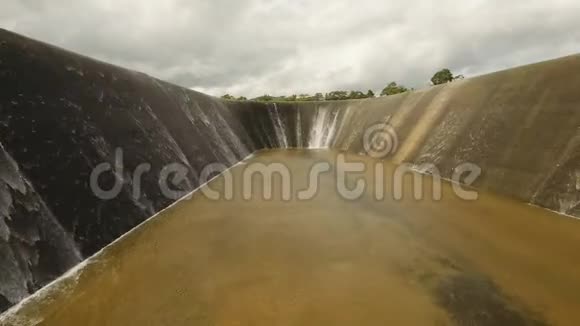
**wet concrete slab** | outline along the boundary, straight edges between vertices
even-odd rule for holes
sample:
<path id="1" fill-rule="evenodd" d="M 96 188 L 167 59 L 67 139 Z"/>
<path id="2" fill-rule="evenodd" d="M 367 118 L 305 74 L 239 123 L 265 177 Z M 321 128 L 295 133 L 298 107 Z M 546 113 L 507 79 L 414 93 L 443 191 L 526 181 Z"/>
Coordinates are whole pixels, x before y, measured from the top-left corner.
<path id="1" fill-rule="evenodd" d="M 580 256 L 576 247 L 580 240 L 580 225 L 577 220 L 482 192 L 476 201 L 466 201 L 457 197 L 448 183 L 443 184 L 441 201 L 432 199 L 433 180 L 426 176 L 422 188 L 423 200 L 414 200 L 413 174 L 404 179 L 403 200 L 394 199 L 391 178 L 397 166 L 355 155 L 347 155 L 347 161 L 364 163 L 367 171 L 348 175 L 345 181 L 350 190 L 361 180 L 367 186 L 361 197 L 353 200 L 344 198 L 338 189 L 337 151 L 264 151 L 232 169 L 233 199 L 212 200 L 199 191 L 188 200 L 180 201 L 92 258 L 81 268 L 55 283 L 0 319 L 2 325 L 236 325 L 577 325 L 580 320 Z M 281 163 L 288 168 L 290 179 L 274 176 L 272 187 L 265 186 L 259 176 L 253 178 L 248 198 L 244 199 L 244 175 L 259 163 Z M 309 175 L 313 164 L 329 162 L 332 170 L 320 176 L 314 198 L 299 201 L 295 195 L 310 184 Z M 375 199 L 377 183 L 375 172 L 377 165 L 383 170 L 387 186 L 383 200 Z M 222 175 L 206 187 L 225 195 L 226 179 Z M 281 191 L 289 182 L 293 200 L 285 201 Z M 272 190 L 273 199 L 263 199 L 264 190 Z"/>

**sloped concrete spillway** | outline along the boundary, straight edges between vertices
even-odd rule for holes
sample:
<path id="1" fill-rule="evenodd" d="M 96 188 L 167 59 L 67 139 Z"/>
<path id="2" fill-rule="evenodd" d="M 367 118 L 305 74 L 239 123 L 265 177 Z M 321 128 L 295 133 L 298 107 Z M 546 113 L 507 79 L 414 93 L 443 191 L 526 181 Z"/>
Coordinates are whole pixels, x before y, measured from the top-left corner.
<path id="1" fill-rule="evenodd" d="M 580 238 L 579 222 L 551 211 L 580 217 L 580 94 L 579 55 L 510 70 L 388 98 L 355 101 L 269 104 L 223 101 L 0 30 L 0 268 L 0 304 L 6 309 L 173 202 L 159 186 L 159 173 L 175 162 L 187 168 L 187 175 L 172 186 L 174 190 L 191 191 L 201 185 L 203 168 L 216 163 L 230 168 L 234 179 L 256 163 L 285 163 L 295 187 L 303 186 L 314 163 L 328 161 L 331 170 L 320 177 L 318 192 L 309 200 L 261 200 L 259 182 L 248 200 L 243 199 L 242 181 L 235 183 L 232 200 L 213 201 L 196 190 L 192 199 L 175 204 L 0 317 L 1 325 L 149 324 L 153 325 L 344 324 L 575 325 L 580 321 L 580 256 L 575 248 Z M 368 191 L 355 201 L 337 195 L 336 158 L 342 153 L 368 167 L 383 164 L 385 177 L 403 163 L 433 163 L 444 178 L 451 178 L 457 166 L 468 161 L 484 171 L 473 186 L 481 191 L 478 201 L 460 201 L 445 184 L 442 200 L 393 199 L 392 193 L 377 201 Z M 103 162 L 117 164 L 120 148 L 124 170 L 115 177 L 124 183 L 119 195 L 109 200 L 100 199 L 90 187 L 90 173 Z M 363 156 L 366 130 L 387 121 L 393 130 L 393 155 L 381 161 Z M 227 180 L 223 174 L 205 187 L 224 191 Z M 150 165 L 149 171 L 136 179 L 134 172 L 143 162 Z M 357 177 L 374 186 L 377 179 L 365 172 Z M 108 187 L 116 183 L 113 174 L 100 180 Z M 274 195 L 285 183 L 274 179 Z"/>

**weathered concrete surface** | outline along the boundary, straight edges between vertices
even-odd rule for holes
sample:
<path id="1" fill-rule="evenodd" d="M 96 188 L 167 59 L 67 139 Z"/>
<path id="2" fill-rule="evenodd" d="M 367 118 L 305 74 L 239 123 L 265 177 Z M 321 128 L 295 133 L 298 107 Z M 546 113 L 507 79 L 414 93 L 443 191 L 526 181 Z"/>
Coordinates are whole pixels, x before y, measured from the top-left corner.
<path id="1" fill-rule="evenodd" d="M 0 141 L 6 156 L 13 162 L 20 180 L 26 180 L 44 218 L 31 218 L 30 211 L 20 209 L 17 202 L 1 201 L 0 212 L 6 212 L 0 227 L 0 247 L 4 248 L 0 256 L 0 266 L 10 274 L 0 287 L 0 310 L 45 284 L 80 258 L 89 256 L 174 201 L 163 194 L 158 184 L 160 171 L 169 164 L 178 163 L 187 168 L 187 177 L 172 184 L 173 188 L 188 191 L 198 187 L 200 171 L 208 164 L 217 163 L 230 167 L 258 149 L 295 147 L 308 148 L 331 148 L 354 153 L 364 153 L 362 143 L 366 128 L 386 120 L 396 129 L 399 146 L 392 159 L 396 162 L 435 163 L 444 177 L 449 177 L 457 163 L 468 162 L 479 164 L 484 174 L 476 186 L 490 191 L 574 216 L 580 216 L 580 114 L 576 106 L 580 103 L 580 75 L 573 73 L 580 69 L 580 56 L 574 56 L 488 75 L 392 97 L 357 101 L 267 104 L 248 102 L 228 102 L 166 83 L 145 75 L 103 63 L 0 30 Z M 89 175 L 102 162 L 114 164 L 116 148 L 123 149 L 124 170 L 119 178 L 124 184 L 121 194 L 113 200 L 99 200 L 89 186 Z M 143 163 L 151 164 L 151 171 L 143 176 L 140 196 L 133 196 L 135 168 Z M 102 179 L 103 184 L 113 185 L 115 177 L 111 174 Z M 28 235 L 22 241 L 22 227 Z M 27 242 L 26 247 L 13 244 Z M 16 196 L 12 187 L 9 195 Z"/>
<path id="2" fill-rule="evenodd" d="M 81 257 L 72 238 L 66 233 L 29 182 L 21 174 L 15 162 L 0 144 L 0 271 L 0 312 L 10 307 L 12 303 L 18 302 L 48 282 L 58 277 L 80 261 Z"/>
<path id="3" fill-rule="evenodd" d="M 434 163 L 439 169 L 443 177 L 450 178 L 457 164 L 468 162 L 480 165 L 484 173 L 477 186 L 530 203 L 580 218 L 580 91 L 580 75 L 573 72 L 580 71 L 580 55 L 577 55 L 500 72 L 395 96 L 377 99 L 312 103 L 281 103 L 267 105 L 266 110 L 254 103 L 255 111 L 246 119 L 251 119 L 253 127 L 250 132 L 255 142 L 266 148 L 300 147 L 309 148 L 330 148 L 364 154 L 363 137 L 366 128 L 388 120 L 396 131 L 399 144 L 398 150 L 392 158 L 395 162 Z M 228 103 L 234 109 L 249 104 Z"/>
<path id="4" fill-rule="evenodd" d="M 69 234 L 84 257 L 89 256 L 175 200 L 163 194 L 158 183 L 160 172 L 168 164 L 179 163 L 188 169 L 187 177 L 172 185 L 172 189 L 190 191 L 197 187 L 199 173 L 206 164 L 219 162 L 229 167 L 256 150 L 239 119 L 220 101 L 211 97 L 168 84 L 142 74 L 116 67 L 71 53 L 0 30 L 0 142 L 16 163 L 22 178 L 29 180 L 42 200 L 57 219 L 57 224 Z M 56 260 L 49 266 L 33 273 L 36 265 L 28 250 L 34 250 L 41 261 L 52 259 L 57 253 L 43 245 L 42 239 L 27 238 L 29 248 L 12 248 L 13 255 L 0 255 L 0 265 L 3 269 L 3 276 L 16 272 L 16 268 L 34 276 L 30 287 L 21 282 L 6 280 L 0 288 L 0 306 L 5 307 L 4 301 L 14 303 L 23 297 L 11 295 L 12 292 L 29 293 L 61 273 L 63 268 Z M 124 184 L 121 193 L 113 200 L 100 200 L 90 188 L 89 177 L 95 167 L 104 162 L 115 164 L 116 148 L 122 149 L 124 169 L 120 176 Z M 5 236 L 0 237 L 0 247 L 4 247 L 20 238 L 18 229 L 23 223 L 29 232 L 44 233 L 48 231 L 27 220 L 34 219 L 30 213 L 3 201 L 0 206 L 10 217 L 2 225 Z M 139 196 L 133 196 L 133 171 L 143 162 L 151 165 L 150 171 L 142 176 Z M 100 179 L 103 189 L 110 189 L 115 179 L 111 172 Z M 8 285 L 19 290 L 6 291 Z"/>
<path id="5" fill-rule="evenodd" d="M 262 180 L 255 177 L 250 199 L 244 200 L 242 182 L 246 169 L 257 163 L 284 163 L 291 170 L 292 198 L 308 186 L 310 167 L 316 162 L 335 162 L 336 153 L 325 151 L 275 151 L 262 153 L 233 169 L 234 199 L 214 201 L 197 191 L 192 198 L 178 203 L 88 261 L 86 266 L 70 274 L 0 320 L 9 325 L 24 321 L 32 325 L 389 325 L 577 325 L 580 320 L 580 264 L 576 247 L 580 237 L 580 223 L 545 210 L 483 192 L 475 203 L 456 198 L 449 184 L 444 184 L 441 201 L 432 200 L 430 179 L 426 176 L 423 201 L 414 201 L 411 179 L 406 179 L 404 200 L 396 202 L 390 189 L 382 202 L 375 199 L 375 168 L 380 162 L 352 154 L 347 161 L 365 163 L 367 173 L 349 174 L 348 181 L 364 180 L 368 187 L 362 198 L 352 201 L 337 196 L 336 167 L 321 176 L 317 195 L 309 200 L 281 201 L 282 182 L 274 182 L 273 200 L 264 200 Z M 218 178 L 206 187 L 224 194 L 225 178 Z M 384 176 L 393 175 L 394 165 L 385 165 Z"/>

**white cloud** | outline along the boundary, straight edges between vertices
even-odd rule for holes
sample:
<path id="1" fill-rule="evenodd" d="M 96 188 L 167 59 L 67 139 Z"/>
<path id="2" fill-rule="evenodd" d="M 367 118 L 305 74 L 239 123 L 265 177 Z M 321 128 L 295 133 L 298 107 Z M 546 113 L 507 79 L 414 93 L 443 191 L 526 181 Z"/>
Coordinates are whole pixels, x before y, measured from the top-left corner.
<path id="1" fill-rule="evenodd" d="M 141 71 L 189 87 L 216 95 L 227 92 L 237 95 L 283 94 L 324 91 L 339 89 L 380 89 L 392 79 L 416 88 L 426 85 L 433 72 L 447 66 L 456 72 L 471 75 L 580 52 L 580 20 L 576 18 L 580 5 L 577 0 L 529 1 L 426 1 L 336 0 L 332 1 L 200 0 L 195 1 L 181 0 L 148 1 L 140 0 L 95 0 L 70 2 L 61 0 L 3 0 L 0 6 L 0 26 L 94 57 Z"/>

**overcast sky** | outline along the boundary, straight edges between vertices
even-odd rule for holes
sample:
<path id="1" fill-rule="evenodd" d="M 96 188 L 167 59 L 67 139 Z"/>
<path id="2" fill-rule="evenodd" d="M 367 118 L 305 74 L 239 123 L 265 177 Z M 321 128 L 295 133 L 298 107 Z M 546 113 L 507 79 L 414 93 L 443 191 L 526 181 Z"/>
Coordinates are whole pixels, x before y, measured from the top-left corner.
<path id="1" fill-rule="evenodd" d="M 389 81 L 397 81 L 411 87 L 424 87 L 436 70 L 446 67 L 467 77 L 506 68 L 580 52 L 580 1 L 576 0 L 463 0 L 445 1 L 331 0 L 325 1 L 285 0 L 281 1 L 243 0 L 1 0 L 0 5 L 0 26 L 93 57 L 147 73 L 180 85 L 215 95 L 227 93 L 250 96 L 324 92 L 339 89 L 381 90 Z"/>

